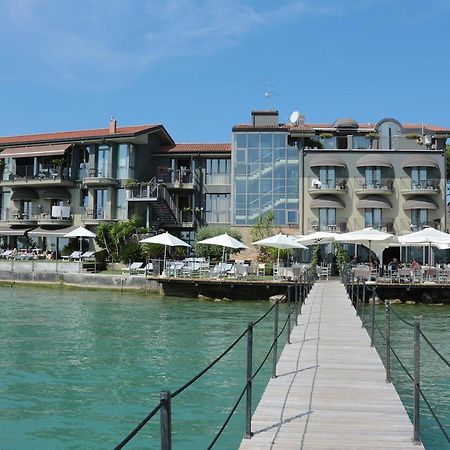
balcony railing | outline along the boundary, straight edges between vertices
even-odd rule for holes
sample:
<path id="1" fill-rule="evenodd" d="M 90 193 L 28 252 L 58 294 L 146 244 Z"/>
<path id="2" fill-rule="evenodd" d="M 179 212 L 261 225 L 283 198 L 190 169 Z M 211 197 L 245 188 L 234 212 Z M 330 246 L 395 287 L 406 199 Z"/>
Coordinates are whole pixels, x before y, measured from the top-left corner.
<path id="1" fill-rule="evenodd" d="M 369 181 L 363 178 L 357 178 L 356 181 L 355 191 L 360 192 L 366 194 L 370 192 L 383 193 L 392 193 L 394 190 L 394 179 L 390 178 L 382 178 L 375 180 Z"/>
<path id="2" fill-rule="evenodd" d="M 63 167 L 50 164 L 41 164 L 36 167 L 33 165 L 17 165 L 14 173 L 9 170 L 9 168 L 5 168 L 3 175 L 3 181 L 10 181 L 26 179 L 27 180 L 33 179 L 40 180 L 47 180 L 68 179 L 68 171 L 67 167 Z"/>
<path id="3" fill-rule="evenodd" d="M 335 222 L 337 223 L 314 220 L 309 220 L 308 227 L 308 232 L 310 233 L 318 231 L 337 232 L 347 232 L 347 223 L 343 222 Z"/>
<path id="4" fill-rule="evenodd" d="M 345 193 L 347 190 L 347 180 L 343 178 L 322 180 L 317 177 L 310 177 L 308 180 L 309 185 L 308 189 L 310 193 L 323 193 L 324 191 L 336 193 Z"/>
<path id="5" fill-rule="evenodd" d="M 354 226 L 354 230 L 360 230 L 364 228 L 369 227 L 373 228 L 377 230 L 389 233 L 395 233 L 394 226 L 394 219 L 384 219 L 379 221 L 361 220 L 355 220 Z"/>
<path id="6" fill-rule="evenodd" d="M 414 180 L 410 178 L 401 178 L 401 188 L 402 192 L 406 193 L 417 194 L 425 194 L 440 193 L 440 179 L 434 178 L 429 178 L 421 180 Z"/>

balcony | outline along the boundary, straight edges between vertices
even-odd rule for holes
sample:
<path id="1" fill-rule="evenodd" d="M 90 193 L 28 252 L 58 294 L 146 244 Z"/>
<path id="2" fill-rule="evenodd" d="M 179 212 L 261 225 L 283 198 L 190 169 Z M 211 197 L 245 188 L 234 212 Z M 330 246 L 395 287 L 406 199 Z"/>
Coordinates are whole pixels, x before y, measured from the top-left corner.
<path id="1" fill-rule="evenodd" d="M 373 228 L 379 231 L 390 233 L 395 233 L 394 224 L 394 219 L 384 219 L 380 221 L 373 221 L 355 220 L 354 230 L 360 230 L 364 228 L 369 227 Z"/>
<path id="2" fill-rule="evenodd" d="M 118 184 L 118 179 L 114 178 L 109 174 L 102 171 L 94 168 L 84 170 L 80 171 L 80 176 L 82 180 L 83 185 L 87 187 L 108 186 L 113 186 Z"/>
<path id="3" fill-rule="evenodd" d="M 328 194 L 346 194 L 347 190 L 347 180 L 342 178 L 334 180 L 319 180 L 319 178 L 310 177 L 308 180 L 309 185 L 308 191 L 311 195 Z"/>
<path id="4" fill-rule="evenodd" d="M 401 186 L 401 191 L 403 195 L 427 195 L 440 194 L 441 191 L 440 186 L 440 179 L 429 179 L 416 181 L 409 178 L 402 178 L 400 186 Z"/>
<path id="5" fill-rule="evenodd" d="M 84 225 L 97 225 L 104 222 L 109 222 L 113 220 L 113 219 L 109 213 L 105 212 L 102 208 L 97 208 L 99 209 L 91 210 L 85 210 L 85 211 L 82 216 L 82 221 Z"/>
<path id="6" fill-rule="evenodd" d="M 434 228 L 439 230 L 444 231 L 441 224 L 441 220 L 437 218 L 438 219 L 433 219 L 425 221 L 412 221 L 409 219 L 405 219 L 401 221 L 401 229 L 399 230 L 399 234 L 406 234 L 412 232 L 419 231 L 425 228 Z"/>
<path id="7" fill-rule="evenodd" d="M 158 184 L 164 183 L 168 189 L 173 190 L 193 190 L 199 182 L 197 174 L 189 169 L 182 169 L 172 170 L 169 168 L 165 170 L 166 171 L 161 170 L 157 177 Z"/>
<path id="8" fill-rule="evenodd" d="M 319 231 L 334 232 L 344 232 L 348 231 L 347 228 L 347 223 L 345 222 L 331 223 L 333 222 L 322 222 L 318 220 L 310 219 L 308 222 L 308 233 L 311 233 Z"/>
<path id="9" fill-rule="evenodd" d="M 52 165 L 44 165 L 40 164 L 37 168 L 32 165 L 17 165 L 14 173 L 11 172 L 6 168 L 0 181 L 0 186 L 7 187 L 18 187 L 22 186 L 37 187 L 43 187 L 55 185 L 69 187 L 74 185 L 74 181 L 68 178 L 68 168 Z"/>
<path id="10" fill-rule="evenodd" d="M 379 180 L 369 182 L 362 178 L 360 178 L 355 180 L 355 192 L 357 195 L 380 194 L 392 194 L 394 191 L 394 180 L 389 178 L 382 178 Z"/>

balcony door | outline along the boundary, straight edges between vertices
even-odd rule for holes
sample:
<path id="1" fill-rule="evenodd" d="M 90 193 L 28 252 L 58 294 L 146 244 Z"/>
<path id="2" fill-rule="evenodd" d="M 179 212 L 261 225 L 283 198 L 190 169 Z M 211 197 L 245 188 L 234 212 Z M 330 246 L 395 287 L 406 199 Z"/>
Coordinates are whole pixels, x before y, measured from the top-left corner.
<path id="1" fill-rule="evenodd" d="M 334 167 L 322 166 L 324 167 L 320 167 L 319 172 L 319 177 L 321 184 L 321 188 L 324 189 L 335 189 L 336 187 L 336 172 Z"/>
<path id="2" fill-rule="evenodd" d="M 411 170 L 411 178 L 412 188 L 415 189 L 423 189 L 427 187 L 428 180 L 427 173 L 427 168 L 425 167 L 413 167 Z"/>
<path id="3" fill-rule="evenodd" d="M 417 231 L 423 229 L 424 226 L 428 225 L 428 210 L 426 209 L 413 209 L 415 210 L 411 210 L 411 227 L 412 231 Z"/>
<path id="4" fill-rule="evenodd" d="M 369 189 L 377 188 L 377 187 L 381 186 L 381 169 L 380 167 L 372 166 L 368 166 L 365 170 L 365 180 L 366 188 Z"/>
<path id="5" fill-rule="evenodd" d="M 382 209 L 380 208 L 366 208 L 365 211 L 365 227 L 372 227 L 376 229 L 380 229 L 382 226 Z"/>
<path id="6" fill-rule="evenodd" d="M 104 219 L 105 217 L 105 212 L 107 205 L 107 190 L 105 189 L 97 189 L 96 191 L 95 189 L 94 204 L 94 218 L 97 219 Z"/>
<path id="7" fill-rule="evenodd" d="M 319 208 L 319 230 L 322 231 L 335 231 L 336 229 L 336 209 L 334 208 Z"/>

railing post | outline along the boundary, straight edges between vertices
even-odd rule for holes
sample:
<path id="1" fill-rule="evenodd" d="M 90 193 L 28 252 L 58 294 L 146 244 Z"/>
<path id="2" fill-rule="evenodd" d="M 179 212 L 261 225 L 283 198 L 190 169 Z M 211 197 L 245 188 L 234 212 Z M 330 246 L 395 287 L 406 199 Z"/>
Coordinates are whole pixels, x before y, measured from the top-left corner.
<path id="1" fill-rule="evenodd" d="M 351 279 L 351 303 L 353 307 L 354 304 L 354 274 L 352 274 Z"/>
<path id="2" fill-rule="evenodd" d="M 247 330 L 247 377 L 246 400 L 246 427 L 245 438 L 251 438 L 252 436 L 251 426 L 252 412 L 252 364 L 253 342 L 253 322 L 249 322 Z"/>
<path id="3" fill-rule="evenodd" d="M 391 305 L 389 300 L 386 301 L 385 319 L 386 331 L 385 329 L 386 335 L 386 382 L 391 382 Z"/>
<path id="4" fill-rule="evenodd" d="M 298 299 L 298 280 L 296 280 L 294 286 L 295 304 L 295 325 L 298 326 L 298 316 L 299 312 Z"/>
<path id="5" fill-rule="evenodd" d="M 371 347 L 374 347 L 375 343 L 375 288 L 373 288 L 372 293 L 371 317 L 371 323 L 372 321 L 371 328 Z"/>
<path id="6" fill-rule="evenodd" d="M 359 302 L 360 304 L 359 295 L 359 290 L 360 280 L 358 276 L 357 278 L 356 295 L 356 303 L 355 308 L 356 312 L 356 316 L 358 316 Z"/>
<path id="7" fill-rule="evenodd" d="M 420 442 L 420 375 L 420 324 L 417 320 L 414 325 L 414 388 L 413 399 L 414 397 L 413 406 L 413 421 L 414 433 L 413 440 L 416 444 Z"/>
<path id="8" fill-rule="evenodd" d="M 288 313 L 287 320 L 287 344 L 289 344 L 291 343 L 290 339 L 291 329 L 291 316 L 290 311 L 291 313 L 290 300 L 290 288 L 288 285 L 287 292 L 287 315 Z"/>
<path id="9" fill-rule="evenodd" d="M 273 356 L 272 377 L 272 378 L 276 378 L 277 377 L 276 372 L 277 362 L 278 354 L 277 356 L 278 337 L 278 333 L 279 311 L 279 303 L 280 302 L 276 301 L 274 313 L 274 337 Z"/>
<path id="10" fill-rule="evenodd" d="M 362 306 L 361 317 L 362 327 L 366 326 L 365 325 L 365 312 L 366 294 L 366 282 L 364 279 L 363 283 L 363 287 L 362 302 Z"/>
<path id="11" fill-rule="evenodd" d="M 172 450 L 171 429 L 171 398 L 170 391 L 161 391 L 160 394 L 160 402 L 161 406 L 160 413 L 160 421 L 161 443 L 161 450 Z"/>

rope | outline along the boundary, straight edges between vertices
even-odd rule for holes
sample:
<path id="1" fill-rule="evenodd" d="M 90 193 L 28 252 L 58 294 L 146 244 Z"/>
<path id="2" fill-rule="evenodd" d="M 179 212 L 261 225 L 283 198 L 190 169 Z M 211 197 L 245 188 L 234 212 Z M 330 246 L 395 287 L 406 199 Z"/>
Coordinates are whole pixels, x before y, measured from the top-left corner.
<path id="1" fill-rule="evenodd" d="M 195 376 L 178 389 L 171 394 L 171 398 L 174 398 L 182 392 L 191 385 L 218 362 L 230 351 L 234 348 L 237 344 L 247 333 L 247 328 L 231 345 L 214 360 L 207 366 Z"/>
<path id="2" fill-rule="evenodd" d="M 419 385 L 419 387 L 418 388 L 421 396 L 425 402 L 430 411 L 438 425 L 448 442 L 450 443 L 450 438 L 444 427 L 432 408 L 430 404 L 426 398 L 425 395 Z"/>
<path id="3" fill-rule="evenodd" d="M 271 308 L 262 316 L 256 321 L 253 324 L 254 327 L 258 324 L 270 314 L 270 313 L 275 307 L 277 303 L 275 302 Z M 285 298 L 286 298 L 285 294 L 284 297 Z"/>
<path id="4" fill-rule="evenodd" d="M 407 375 L 412 381 L 414 380 L 413 376 L 412 376 L 406 367 L 402 362 L 392 346 L 390 346 L 390 349 L 392 353 L 399 363 L 401 367 Z"/>
<path id="5" fill-rule="evenodd" d="M 402 322 L 411 327 L 414 327 L 414 324 L 410 322 L 409 322 L 404 319 L 403 319 L 392 307 L 391 310 L 396 317 Z"/>
<path id="6" fill-rule="evenodd" d="M 207 448 L 209 450 L 213 447 L 216 442 L 221 435 L 224 430 L 229 422 L 236 409 L 243 397 L 247 390 L 247 386 L 245 386 L 239 397 L 228 416 L 227 417 L 224 423 L 215 437 L 211 442 Z"/>
<path id="7" fill-rule="evenodd" d="M 120 450 L 142 429 L 159 410 L 161 408 L 161 404 L 159 403 L 134 429 L 128 435 L 128 436 L 115 447 L 114 450 Z"/>
<path id="8" fill-rule="evenodd" d="M 385 342 L 386 340 L 386 338 L 379 326 L 376 320 L 374 322 L 380 334 L 384 340 Z"/>
<path id="9" fill-rule="evenodd" d="M 275 341 L 274 340 L 269 350 L 264 358 L 262 362 L 258 368 L 252 376 L 252 379 L 254 379 L 262 368 L 269 357 L 274 347 L 275 343 Z"/>
<path id="10" fill-rule="evenodd" d="M 446 365 L 450 367 L 450 363 L 449 362 L 436 348 L 430 341 L 422 331 L 421 329 L 420 332 L 421 335 L 431 348 L 436 354 Z"/>

